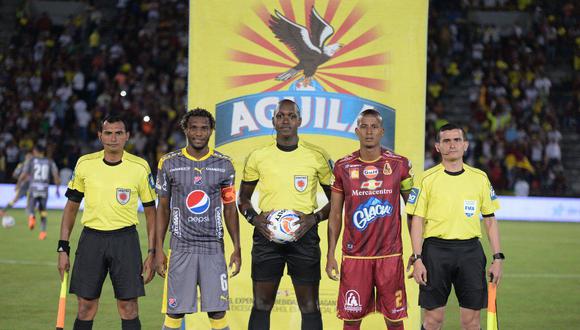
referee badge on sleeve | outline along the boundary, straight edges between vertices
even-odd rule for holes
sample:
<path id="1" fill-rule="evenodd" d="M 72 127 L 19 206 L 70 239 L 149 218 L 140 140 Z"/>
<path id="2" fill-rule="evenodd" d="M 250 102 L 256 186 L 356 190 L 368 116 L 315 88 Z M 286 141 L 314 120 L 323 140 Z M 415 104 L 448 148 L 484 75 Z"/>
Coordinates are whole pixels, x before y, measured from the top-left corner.
<path id="1" fill-rule="evenodd" d="M 128 203 L 130 199 L 131 191 L 130 189 L 121 188 L 117 188 L 116 191 L 116 198 L 119 203 L 119 204 L 124 205 Z"/>

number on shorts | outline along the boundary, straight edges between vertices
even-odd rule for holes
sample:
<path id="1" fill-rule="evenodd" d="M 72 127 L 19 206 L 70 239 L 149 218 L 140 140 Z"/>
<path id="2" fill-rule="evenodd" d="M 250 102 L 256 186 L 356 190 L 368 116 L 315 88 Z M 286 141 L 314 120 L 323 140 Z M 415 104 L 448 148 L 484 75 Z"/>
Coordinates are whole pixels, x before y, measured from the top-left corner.
<path id="1" fill-rule="evenodd" d="M 228 287 L 227 276 L 228 275 L 224 273 L 220 275 L 220 278 L 222 291 L 227 291 Z"/>
<path id="2" fill-rule="evenodd" d="M 396 308 L 398 308 L 402 307 L 402 300 L 403 296 L 402 294 L 402 290 L 397 290 L 395 294 L 396 298 L 395 302 L 396 304 Z"/>

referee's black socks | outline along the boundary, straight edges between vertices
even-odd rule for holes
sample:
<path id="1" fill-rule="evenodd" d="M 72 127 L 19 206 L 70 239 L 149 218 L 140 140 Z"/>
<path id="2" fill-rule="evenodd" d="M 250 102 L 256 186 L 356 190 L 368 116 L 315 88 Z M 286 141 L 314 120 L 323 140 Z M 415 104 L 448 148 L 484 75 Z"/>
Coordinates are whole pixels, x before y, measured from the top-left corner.
<path id="1" fill-rule="evenodd" d="M 74 323 L 73 330 L 92 330 L 93 322 L 93 320 L 80 320 L 77 318 L 76 318 Z"/>
<path id="2" fill-rule="evenodd" d="M 303 313 L 301 314 L 302 318 L 302 322 L 301 327 L 302 330 L 321 330 L 323 329 L 323 325 L 320 311 L 314 311 L 316 312 L 307 313 Z"/>
<path id="3" fill-rule="evenodd" d="M 259 310 L 253 307 L 250 315 L 248 327 L 249 330 L 270 330 L 270 311 Z"/>
<path id="4" fill-rule="evenodd" d="M 141 330 L 141 324 L 138 316 L 134 319 L 128 320 L 124 319 L 121 319 L 122 323 L 122 330 Z"/>

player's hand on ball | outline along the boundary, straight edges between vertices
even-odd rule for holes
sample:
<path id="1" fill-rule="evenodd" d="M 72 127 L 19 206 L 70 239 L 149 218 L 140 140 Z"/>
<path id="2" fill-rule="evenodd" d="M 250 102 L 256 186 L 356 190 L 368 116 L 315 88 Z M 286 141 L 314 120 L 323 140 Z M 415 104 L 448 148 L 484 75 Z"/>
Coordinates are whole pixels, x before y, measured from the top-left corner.
<path id="1" fill-rule="evenodd" d="M 328 257 L 327 259 L 326 272 L 329 278 L 336 281 L 339 280 L 339 271 L 337 262 L 335 257 L 334 256 L 332 257 Z"/>
<path id="2" fill-rule="evenodd" d="M 229 269 L 232 270 L 231 277 L 232 277 L 236 276 L 239 272 L 241 268 L 242 261 L 241 254 L 241 249 L 237 249 L 231 254 L 230 258 Z"/>
<path id="3" fill-rule="evenodd" d="M 500 280 L 502 275 L 502 261 L 500 260 L 494 260 L 488 270 L 488 275 L 491 279 L 491 282 L 497 285 L 499 285 Z"/>
<path id="4" fill-rule="evenodd" d="M 296 231 L 294 235 L 296 240 L 298 240 L 309 230 L 316 224 L 316 218 L 314 214 L 306 214 L 299 211 L 294 210 L 295 213 L 299 215 L 299 220 L 295 223 L 300 226 L 299 227 Z"/>
<path id="5" fill-rule="evenodd" d="M 154 267 L 154 255 L 150 254 L 149 253 L 143 264 L 142 276 L 145 284 L 149 283 L 153 278 L 155 274 Z"/>
<path id="6" fill-rule="evenodd" d="M 271 212 L 272 211 L 267 211 L 269 212 L 263 212 L 260 214 L 254 217 L 254 221 L 253 224 L 258 230 L 268 241 L 272 241 L 272 234 L 270 230 L 268 228 L 268 217 Z"/>
<path id="7" fill-rule="evenodd" d="M 65 272 L 69 271 L 70 265 L 69 257 L 67 253 L 63 252 L 59 252 L 58 255 L 58 268 L 60 275 L 61 281 L 63 280 L 64 274 Z"/>
<path id="8" fill-rule="evenodd" d="M 155 266 L 155 270 L 160 277 L 165 278 L 167 265 L 167 258 L 163 250 L 161 249 L 156 249 L 155 260 L 154 264 Z"/>
<path id="9" fill-rule="evenodd" d="M 421 259 L 418 259 L 414 262 L 413 267 L 413 277 L 418 284 L 423 285 L 427 285 L 427 271 Z"/>

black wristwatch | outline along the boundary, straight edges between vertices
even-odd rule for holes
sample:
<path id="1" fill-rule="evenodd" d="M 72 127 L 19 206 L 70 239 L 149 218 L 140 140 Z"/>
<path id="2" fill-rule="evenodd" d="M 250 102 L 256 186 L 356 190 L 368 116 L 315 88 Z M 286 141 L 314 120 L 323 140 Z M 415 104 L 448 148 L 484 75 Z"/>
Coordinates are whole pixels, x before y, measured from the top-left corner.
<path id="1" fill-rule="evenodd" d="M 249 208 L 243 214 L 247 221 L 252 225 L 253 225 L 253 221 L 255 217 L 257 214 L 253 209 Z"/>
<path id="2" fill-rule="evenodd" d="M 411 257 L 411 264 L 414 264 L 417 260 L 422 258 L 423 257 L 419 254 L 412 254 Z"/>
<path id="3" fill-rule="evenodd" d="M 497 260 L 497 259 L 501 260 L 505 260 L 505 257 L 503 253 L 500 252 L 493 255 L 493 260 Z"/>

